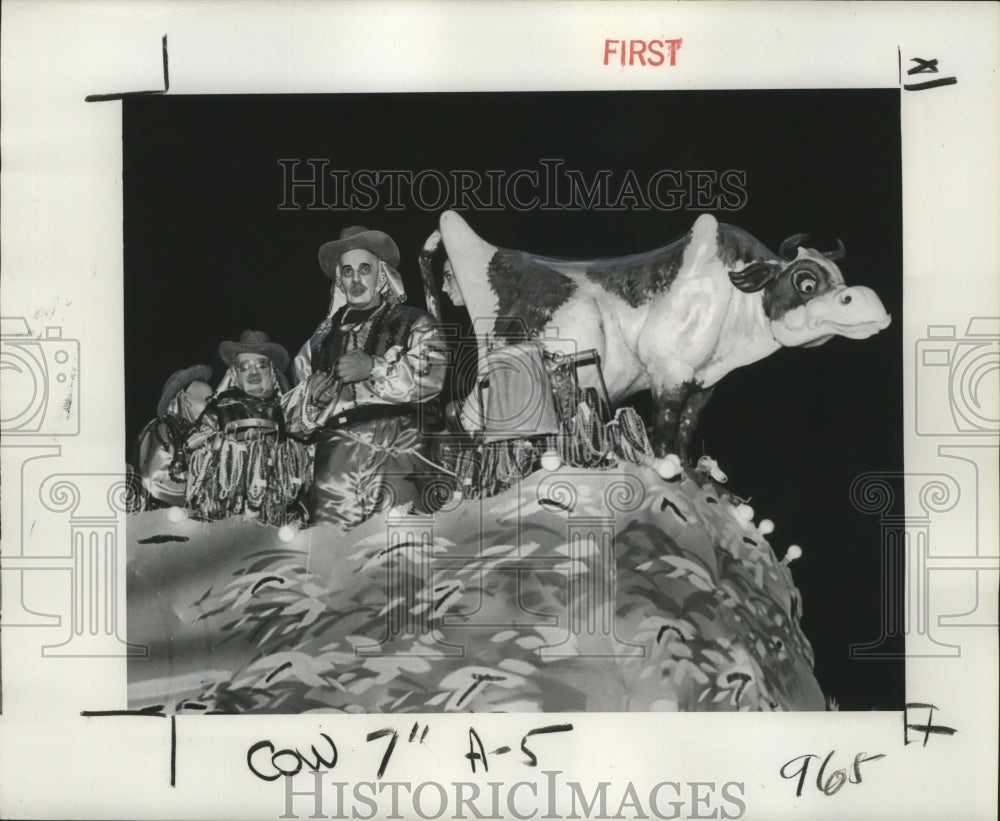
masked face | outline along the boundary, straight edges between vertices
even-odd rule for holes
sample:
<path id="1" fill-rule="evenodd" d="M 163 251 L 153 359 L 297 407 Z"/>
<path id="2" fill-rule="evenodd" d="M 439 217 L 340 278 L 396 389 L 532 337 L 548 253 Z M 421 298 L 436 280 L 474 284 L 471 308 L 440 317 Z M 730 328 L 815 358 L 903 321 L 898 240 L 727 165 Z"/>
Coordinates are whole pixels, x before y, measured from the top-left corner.
<path id="1" fill-rule="evenodd" d="M 464 297 L 456 279 L 450 259 L 446 259 L 443 265 L 442 271 L 443 275 L 442 287 L 442 291 L 449 297 L 453 304 L 460 307 L 465 305 Z"/>
<path id="2" fill-rule="evenodd" d="M 263 397 L 269 395 L 275 388 L 275 377 L 271 361 L 265 356 L 259 354 L 241 353 L 236 356 L 233 362 L 233 369 L 235 381 L 238 387 L 250 395 L 256 397 Z"/>
<path id="3" fill-rule="evenodd" d="M 205 407 L 213 392 L 211 387 L 203 381 L 197 380 L 191 383 L 182 391 L 178 395 L 180 415 L 189 421 L 196 421 Z"/>
<path id="4" fill-rule="evenodd" d="M 379 304 L 381 297 L 379 288 L 381 275 L 379 258 L 367 250 L 361 249 L 354 249 L 344 253 L 337 268 L 338 282 L 350 306 L 359 309 L 375 307 Z"/>

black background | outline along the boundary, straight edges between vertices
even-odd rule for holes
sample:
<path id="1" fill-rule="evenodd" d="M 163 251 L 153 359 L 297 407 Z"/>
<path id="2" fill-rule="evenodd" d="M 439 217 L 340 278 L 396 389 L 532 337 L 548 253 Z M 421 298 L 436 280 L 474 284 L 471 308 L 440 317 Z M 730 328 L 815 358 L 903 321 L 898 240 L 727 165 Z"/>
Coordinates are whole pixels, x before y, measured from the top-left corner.
<path id="1" fill-rule="evenodd" d="M 294 354 L 325 313 L 329 283 L 317 264 L 317 248 L 351 224 L 384 229 L 398 242 L 411 303 L 423 307 L 416 256 L 439 215 L 413 207 L 400 211 L 278 210 L 283 197 L 281 159 L 326 158 L 334 169 L 437 169 L 538 169 L 542 158 L 556 158 L 590 178 L 597 169 L 633 170 L 641 182 L 660 169 L 745 170 L 747 202 L 739 211 L 714 212 L 719 219 L 745 229 L 773 249 L 792 233 L 811 232 L 814 247 L 831 248 L 842 238 L 848 251 L 840 266 L 848 283 L 873 287 L 894 319 L 890 328 L 864 342 L 837 338 L 816 349 L 786 349 L 724 378 L 704 415 L 693 452 L 711 454 L 729 475 L 728 487 L 777 524 L 770 539 L 779 557 L 794 542 L 805 552 L 792 566 L 804 600 L 803 627 L 816 653 L 816 674 L 825 693 L 845 709 L 900 709 L 905 695 L 903 662 L 850 659 L 849 646 L 877 641 L 882 633 L 882 572 L 880 523 L 851 506 L 848 487 L 861 472 L 902 470 L 902 249 L 899 97 L 896 89 L 708 92 L 625 92 L 148 97 L 124 101 L 124 203 L 126 412 L 129 442 L 154 413 L 163 382 L 174 370 L 202 361 L 223 374 L 216 347 L 248 328 L 265 330 Z M 564 258 L 611 257 L 652 249 L 688 231 L 697 212 L 652 210 L 465 211 L 472 228 L 496 245 Z M 898 635 L 885 648 L 903 649 Z"/>

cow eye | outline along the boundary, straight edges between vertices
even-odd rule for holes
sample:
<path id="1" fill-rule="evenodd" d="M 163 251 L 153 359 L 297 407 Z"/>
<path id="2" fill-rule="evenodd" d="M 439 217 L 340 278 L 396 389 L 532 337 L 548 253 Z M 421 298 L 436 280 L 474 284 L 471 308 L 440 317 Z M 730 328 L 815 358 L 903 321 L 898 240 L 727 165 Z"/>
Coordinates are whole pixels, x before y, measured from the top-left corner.
<path id="1" fill-rule="evenodd" d="M 804 294 L 811 294 L 816 290 L 817 284 L 817 280 L 815 276 L 809 273 L 802 272 L 795 275 L 793 279 L 793 284 L 798 291 Z"/>

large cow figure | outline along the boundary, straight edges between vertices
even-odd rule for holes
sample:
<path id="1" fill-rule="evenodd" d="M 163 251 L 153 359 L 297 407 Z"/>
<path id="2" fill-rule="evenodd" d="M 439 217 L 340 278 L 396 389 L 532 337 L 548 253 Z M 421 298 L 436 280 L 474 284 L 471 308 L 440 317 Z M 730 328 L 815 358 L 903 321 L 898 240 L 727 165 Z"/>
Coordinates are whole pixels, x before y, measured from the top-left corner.
<path id="1" fill-rule="evenodd" d="M 699 414 L 716 383 L 732 370 L 759 360 L 783 346 L 816 346 L 838 334 L 860 340 L 888 327 L 890 319 L 877 295 L 867 287 L 847 287 L 835 262 L 844 249 L 825 254 L 799 246 L 806 235 L 795 235 L 782 243 L 780 256 L 739 228 L 722 224 L 709 214 L 700 216 L 689 233 L 669 245 L 649 252 L 613 259 L 578 261 L 548 258 L 496 247 L 478 236 L 458 213 L 446 211 L 440 216 L 440 233 L 472 319 L 494 318 L 493 333 L 501 338 L 515 326 L 546 341 L 545 328 L 556 327 L 560 339 L 573 339 L 580 350 L 595 348 L 600 356 L 611 402 L 616 403 L 636 392 L 651 388 L 654 403 L 653 444 L 658 456 L 672 451 L 684 457 Z"/>

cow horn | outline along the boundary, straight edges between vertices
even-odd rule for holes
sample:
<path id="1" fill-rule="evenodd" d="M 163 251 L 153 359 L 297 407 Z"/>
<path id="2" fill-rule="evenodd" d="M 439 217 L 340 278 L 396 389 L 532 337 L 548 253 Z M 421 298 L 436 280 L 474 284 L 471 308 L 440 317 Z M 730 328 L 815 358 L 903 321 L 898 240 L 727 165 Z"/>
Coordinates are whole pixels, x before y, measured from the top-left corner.
<path id="1" fill-rule="evenodd" d="M 797 252 L 797 248 L 809 237 L 809 233 L 801 233 L 790 236 L 783 240 L 779 248 L 779 255 L 786 260 L 791 260 L 795 258 Z"/>
<path id="2" fill-rule="evenodd" d="M 779 248 L 779 255 L 787 260 L 791 260 L 795 258 L 798 248 L 811 236 L 807 233 L 802 233 L 793 235 L 785 239 L 781 244 Z M 825 257 L 830 260 L 835 262 L 843 259 L 846 254 L 846 248 L 841 240 L 838 237 L 836 249 L 829 251 L 819 252 Z"/>
<path id="3" fill-rule="evenodd" d="M 824 252 L 821 254 L 828 259 L 835 262 L 843 259 L 846 254 L 846 248 L 841 240 L 838 238 L 837 242 L 838 246 L 835 250 Z"/>

